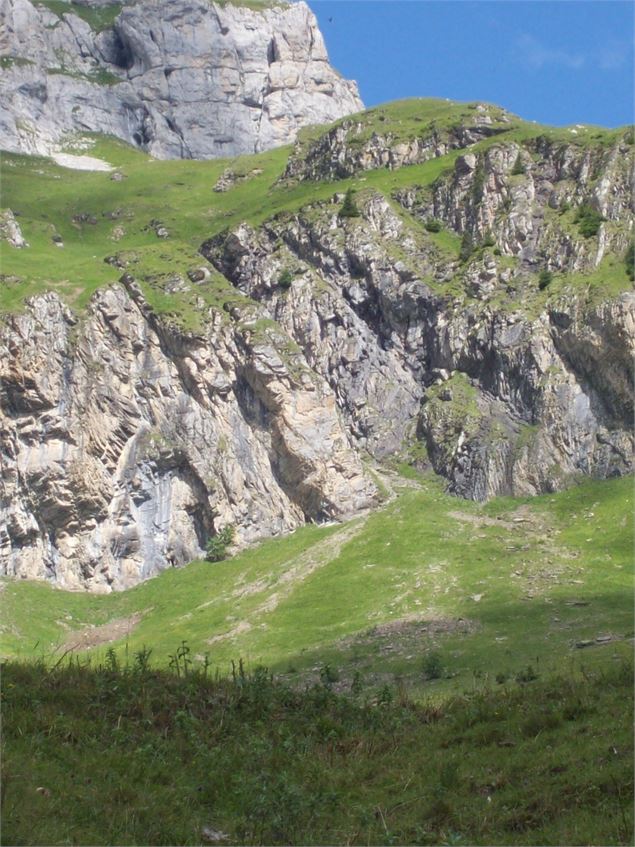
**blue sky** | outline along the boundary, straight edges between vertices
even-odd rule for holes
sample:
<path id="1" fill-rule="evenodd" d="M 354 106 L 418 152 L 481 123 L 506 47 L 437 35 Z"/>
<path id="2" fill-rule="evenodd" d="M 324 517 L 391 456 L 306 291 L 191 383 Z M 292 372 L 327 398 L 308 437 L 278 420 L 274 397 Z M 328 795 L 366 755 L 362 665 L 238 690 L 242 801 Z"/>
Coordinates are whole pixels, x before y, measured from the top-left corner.
<path id="1" fill-rule="evenodd" d="M 347 77 L 357 79 L 366 106 L 404 97 L 431 96 L 463 100 L 482 100 L 499 104 L 522 117 L 556 125 L 591 123 L 606 126 L 619 126 L 633 121 L 633 63 L 634 5 L 628 0 L 530 0 L 326 0 L 308 0 L 320 23 L 333 65 Z"/>

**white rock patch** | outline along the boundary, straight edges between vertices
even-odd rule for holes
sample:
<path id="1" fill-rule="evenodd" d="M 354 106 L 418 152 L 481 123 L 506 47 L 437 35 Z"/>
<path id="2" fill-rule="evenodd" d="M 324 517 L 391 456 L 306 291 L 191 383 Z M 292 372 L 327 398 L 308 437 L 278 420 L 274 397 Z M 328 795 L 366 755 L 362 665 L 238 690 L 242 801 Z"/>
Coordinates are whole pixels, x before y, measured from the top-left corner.
<path id="1" fill-rule="evenodd" d="M 80 156 L 62 153 L 52 153 L 51 158 L 60 166 L 72 169 L 88 171 L 112 171 L 113 167 L 111 164 L 95 157 L 87 156 L 84 155 Z"/>

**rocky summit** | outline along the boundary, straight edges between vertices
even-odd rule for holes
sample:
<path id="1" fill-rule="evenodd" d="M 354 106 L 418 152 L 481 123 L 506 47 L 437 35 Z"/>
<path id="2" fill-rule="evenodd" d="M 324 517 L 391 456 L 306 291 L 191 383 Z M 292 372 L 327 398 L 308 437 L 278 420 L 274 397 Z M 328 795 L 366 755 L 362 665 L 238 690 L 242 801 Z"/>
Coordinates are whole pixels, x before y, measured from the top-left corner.
<path id="1" fill-rule="evenodd" d="M 340 520 L 379 502 L 382 464 L 397 460 L 441 474 L 449 492 L 471 500 L 559 491 L 585 475 L 604 479 L 633 470 L 633 355 L 635 343 L 631 190 L 634 170 L 633 130 L 541 127 L 488 104 L 422 100 L 403 101 L 342 118 L 330 126 L 301 130 L 294 145 L 230 161 L 156 161 L 138 147 L 169 156 L 208 156 L 215 106 L 180 135 L 169 128 L 164 93 L 188 74 L 166 73 L 167 57 L 184 49 L 175 32 L 194 32 L 184 22 L 194 15 L 229 45 L 226 70 L 202 79 L 235 79 L 228 70 L 257 43 L 271 43 L 269 80 L 276 65 L 301 73 L 288 56 L 312 56 L 299 78 L 315 81 L 316 61 L 329 75 L 320 38 L 299 36 L 314 26 L 303 4 L 257 10 L 171 2 L 146 41 L 136 37 L 150 5 L 124 7 L 95 44 L 112 59 L 116 37 L 130 51 L 116 89 L 147 98 L 152 131 L 132 147 L 93 134 L 77 137 L 66 153 L 88 152 L 102 170 L 73 172 L 44 158 L 7 154 L 4 158 L 3 264 L 0 337 L 2 483 L 0 561 L 4 573 L 99 591 L 119 589 L 202 555 L 207 543 L 232 524 L 237 546 L 292 530 L 304 523 Z M 236 115 L 259 109 L 248 149 L 280 142 L 272 110 L 241 101 L 250 75 L 239 74 L 242 94 L 230 96 Z M 9 9 L 55 25 L 51 33 L 88 32 L 84 19 L 13 0 Z M 330 81 L 318 101 L 334 105 L 333 85 L 346 91 L 345 112 L 359 105 L 348 83 Z M 253 29 L 255 17 L 290 26 L 288 38 Z M 325 115 L 286 109 L 288 136 L 305 119 Z M 43 70 L 15 62 L 10 73 L 42 75 Z M 47 76 L 47 85 L 67 85 L 68 74 Z M 116 122 L 123 113 L 112 107 L 106 117 Z"/>
<path id="2" fill-rule="evenodd" d="M 314 16 L 304 2 L 212 2 L 208 0 L 129 0 L 117 3 L 101 0 L 3 0 L 0 10 L 0 44 L 2 74 L 0 82 L 0 147 L 6 150 L 47 155 L 57 150 L 75 132 L 96 132 L 115 136 L 160 158 L 212 158 L 258 152 L 292 141 L 301 127 L 330 121 L 363 108 L 355 83 L 344 80 L 331 66 Z"/>

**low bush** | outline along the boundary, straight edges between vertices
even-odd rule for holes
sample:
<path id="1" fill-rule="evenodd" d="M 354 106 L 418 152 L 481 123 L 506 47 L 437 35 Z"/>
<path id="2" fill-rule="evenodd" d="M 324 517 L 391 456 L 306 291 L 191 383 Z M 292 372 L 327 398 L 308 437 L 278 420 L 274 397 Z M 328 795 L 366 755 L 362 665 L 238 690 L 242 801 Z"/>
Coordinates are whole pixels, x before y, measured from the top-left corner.
<path id="1" fill-rule="evenodd" d="M 578 226 L 580 234 L 586 238 L 597 235 L 601 224 L 605 219 L 600 213 L 587 204 L 584 204 L 578 208 L 575 216 L 574 221 Z"/>
<path id="2" fill-rule="evenodd" d="M 441 658 L 439 654 L 435 652 L 432 652 L 425 656 L 422 665 L 423 675 L 426 680 L 432 680 L 441 678 L 443 671 L 443 666 Z"/>
<path id="3" fill-rule="evenodd" d="M 278 279 L 278 284 L 280 288 L 289 289 L 294 279 L 293 273 L 288 269 L 284 269 L 281 273 Z"/>
<path id="4" fill-rule="evenodd" d="M 543 290 L 549 286 L 552 281 L 553 275 L 551 271 L 544 269 L 539 273 L 538 281 L 539 289 Z"/>
<path id="5" fill-rule="evenodd" d="M 228 524 L 214 536 L 208 540 L 206 547 L 206 560 L 210 562 L 216 562 L 224 560 L 227 555 L 227 549 L 234 540 L 235 533 L 235 529 L 232 524 Z"/>
<path id="6" fill-rule="evenodd" d="M 627 250 L 624 260 L 625 264 L 626 272 L 628 277 L 631 281 L 635 281 L 635 242 L 632 242 Z"/>

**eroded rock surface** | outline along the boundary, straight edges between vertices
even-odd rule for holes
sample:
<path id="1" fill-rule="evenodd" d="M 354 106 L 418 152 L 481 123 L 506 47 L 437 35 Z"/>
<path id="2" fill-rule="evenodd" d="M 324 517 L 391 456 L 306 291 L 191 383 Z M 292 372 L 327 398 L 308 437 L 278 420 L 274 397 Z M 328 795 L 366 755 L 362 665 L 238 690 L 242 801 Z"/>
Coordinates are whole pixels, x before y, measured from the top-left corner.
<path id="1" fill-rule="evenodd" d="M 325 123 L 362 108 L 356 85 L 341 78 L 329 65 L 327 53 L 314 16 L 304 3 L 277 3 L 255 10 L 230 3 L 215 5 L 207 0 L 128 0 L 111 25 L 99 31 L 82 18 L 76 4 L 59 14 L 27 0 L 4 0 L 0 10 L 0 51 L 4 59 L 0 89 L 0 147 L 7 150 L 48 155 L 71 133 L 97 132 L 112 135 L 140 147 L 159 158 L 210 158 L 256 152 L 291 142 L 303 125 Z M 106 4 L 90 0 L 79 5 L 93 11 Z"/>
<path id="2" fill-rule="evenodd" d="M 595 303 L 573 285 L 559 299 L 540 294 L 536 281 L 523 275 L 522 264 L 511 271 L 504 257 L 489 253 L 476 255 L 460 269 L 434 243 L 411 229 L 384 196 L 369 191 L 359 202 L 361 218 L 344 221 L 337 219 L 338 202 L 307 207 L 302 213 L 274 219 L 255 232 L 244 225 L 205 244 L 202 252 L 244 293 L 258 300 L 300 346 L 310 366 L 330 383 L 357 445 L 381 459 L 416 437 L 424 446 L 434 469 L 448 478 L 450 491 L 480 501 L 498 494 L 523 495 L 558 490 L 576 473 L 604 477 L 627 472 L 632 468 L 633 358 L 635 351 L 635 295 L 626 292 Z M 458 268 L 464 290 L 444 289 Z M 279 285 L 285 271 L 294 278 L 289 287 Z"/>
<path id="3" fill-rule="evenodd" d="M 206 336 L 186 336 L 158 321 L 133 284 L 130 293 L 118 285 L 94 296 L 87 314 L 78 321 L 53 293 L 34 298 L 23 315 L 8 316 L 0 334 L 0 416 L 2 463 L 0 498 L 0 563 L 4 574 L 51 579 L 61 586 L 105 590 L 128 587 L 170 566 L 182 564 L 202 554 L 207 540 L 227 524 L 236 524 L 239 544 L 291 530 L 308 520 L 323 521 L 357 511 L 372 502 L 374 491 L 338 415 L 333 392 L 275 326 L 258 326 L 259 313 L 236 314 L 231 322 L 215 313 Z"/>
<path id="4" fill-rule="evenodd" d="M 2 572 L 96 590 L 120 589 L 200 555 L 208 539 L 231 522 L 241 544 L 294 529 L 305 521 L 338 519 L 373 504 L 374 491 L 361 462 L 402 454 L 446 477 L 448 491 L 480 501 L 499 494 L 528 495 L 559 490 L 581 476 L 608 477 L 633 470 L 633 359 L 635 352 L 635 302 L 625 264 L 635 228 L 631 199 L 633 143 L 625 131 L 571 145 L 560 135 L 505 139 L 506 114 L 477 107 L 441 131 L 426 124 L 415 138 L 395 135 L 360 137 L 353 118 L 313 139 L 302 168 L 297 154 L 270 190 L 286 193 L 291 183 L 358 174 L 352 217 L 345 216 L 343 187 L 292 190 L 306 205 L 280 212 L 257 226 L 236 223 L 205 241 L 194 268 L 165 267 L 163 294 L 179 310 L 178 294 L 209 285 L 215 297 L 188 300 L 203 332 L 186 331 L 154 313 L 131 274 L 137 267 L 143 285 L 154 284 L 123 251 L 104 260 L 126 272 L 119 285 L 98 292 L 82 315 L 73 314 L 54 293 L 32 298 L 23 313 L 4 315 L 0 327 L 0 568 Z M 248 166 L 227 169 L 210 190 L 210 203 L 257 173 Z M 413 165 L 416 178 L 394 180 L 388 170 Z M 173 237 L 160 219 L 148 222 L 159 240 Z M 16 239 L 15 218 L 7 215 L 1 237 Z M 424 161 L 445 155 L 430 179 Z M 109 237 L 123 240 L 126 229 L 118 223 Z"/>

